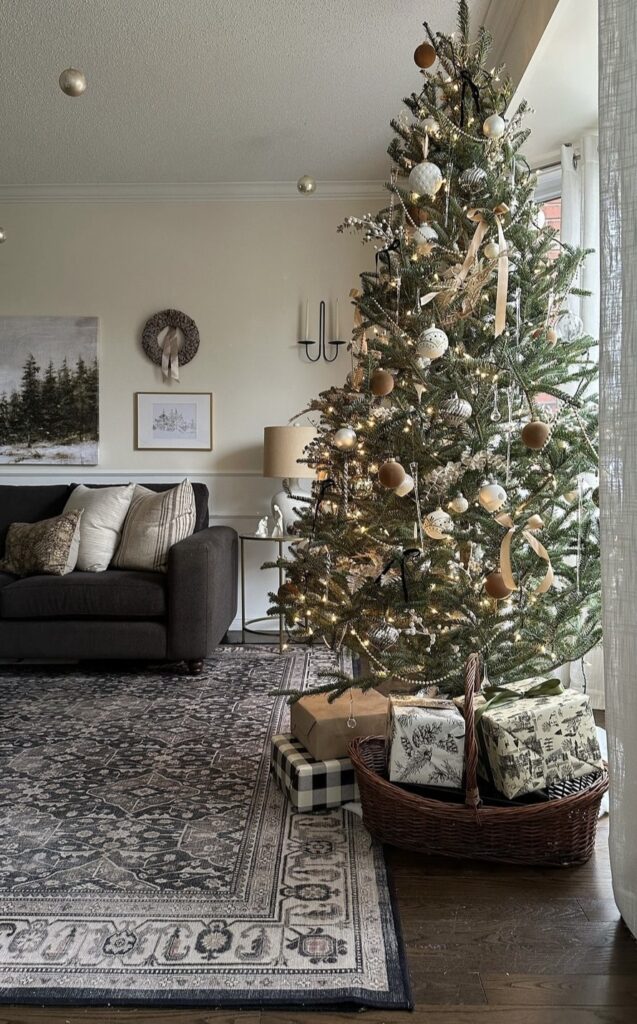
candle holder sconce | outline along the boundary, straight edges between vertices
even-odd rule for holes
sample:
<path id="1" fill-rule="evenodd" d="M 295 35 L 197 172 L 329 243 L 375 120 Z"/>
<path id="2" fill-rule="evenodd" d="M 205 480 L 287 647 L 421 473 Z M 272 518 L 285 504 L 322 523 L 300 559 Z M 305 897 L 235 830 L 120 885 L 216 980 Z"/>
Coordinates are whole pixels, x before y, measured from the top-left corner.
<path id="1" fill-rule="evenodd" d="M 333 340 L 326 343 L 326 303 L 322 299 L 319 305 L 319 325 L 318 342 L 308 338 L 304 340 L 299 340 L 298 344 L 305 346 L 306 355 L 308 360 L 313 363 L 320 361 L 322 355 L 324 361 L 330 363 L 335 361 L 338 356 L 341 346 L 347 343 L 342 340 Z M 310 346 L 318 345 L 317 353 L 315 357 L 310 355 Z M 334 347 L 333 354 L 330 358 L 327 354 L 327 344 Z"/>

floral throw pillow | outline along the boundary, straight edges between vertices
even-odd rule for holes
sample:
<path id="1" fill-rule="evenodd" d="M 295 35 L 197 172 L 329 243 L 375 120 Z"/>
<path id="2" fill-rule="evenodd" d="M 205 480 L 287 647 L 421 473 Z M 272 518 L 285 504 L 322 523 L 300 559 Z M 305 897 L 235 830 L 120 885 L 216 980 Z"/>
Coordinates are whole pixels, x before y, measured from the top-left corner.
<path id="1" fill-rule="evenodd" d="M 5 557 L 0 563 L 0 570 L 19 576 L 42 574 L 62 576 L 72 572 L 77 562 L 80 539 L 80 522 L 83 511 L 77 510 L 64 513 L 60 516 L 34 523 L 14 523 L 9 526 L 5 547 Z"/>

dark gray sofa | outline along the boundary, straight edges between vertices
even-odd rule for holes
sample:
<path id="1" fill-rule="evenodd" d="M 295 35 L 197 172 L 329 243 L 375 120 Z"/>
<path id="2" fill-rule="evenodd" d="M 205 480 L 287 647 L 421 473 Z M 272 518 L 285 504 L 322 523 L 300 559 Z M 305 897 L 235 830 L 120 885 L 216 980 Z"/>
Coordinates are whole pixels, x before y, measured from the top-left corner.
<path id="1" fill-rule="evenodd" d="M 203 484 L 193 483 L 197 511 L 195 533 L 170 549 L 167 573 L 146 572 L 110 569 L 102 573 L 74 572 L 62 577 L 40 575 L 20 578 L 0 571 L 0 659 L 141 659 L 186 661 L 191 672 L 201 672 L 203 660 L 223 639 L 235 615 L 237 606 L 238 542 L 236 531 L 224 526 L 209 527 L 208 490 Z M 75 484 L 47 486 L 0 485 L 0 557 L 4 552 L 6 533 L 11 522 L 34 522 L 61 514 Z M 144 484 L 157 492 L 171 488 L 173 484 Z"/>

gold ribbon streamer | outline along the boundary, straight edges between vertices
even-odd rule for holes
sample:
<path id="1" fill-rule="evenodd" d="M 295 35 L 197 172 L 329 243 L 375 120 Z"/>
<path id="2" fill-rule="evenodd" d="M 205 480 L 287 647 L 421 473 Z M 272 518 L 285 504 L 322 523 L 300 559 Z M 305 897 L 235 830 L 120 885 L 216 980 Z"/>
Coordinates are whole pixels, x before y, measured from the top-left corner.
<path id="1" fill-rule="evenodd" d="M 497 226 L 500 251 L 498 261 L 498 275 L 496 299 L 495 322 L 494 334 L 496 338 L 504 331 L 506 324 L 506 308 L 508 293 L 509 267 L 508 251 L 500 217 L 496 211 L 495 218 Z"/>
<path id="2" fill-rule="evenodd" d="M 497 227 L 499 244 L 498 271 L 495 318 L 495 336 L 498 337 L 506 327 L 506 306 L 508 294 L 509 265 L 508 252 L 501 219 L 508 211 L 508 206 L 503 203 L 495 207 L 493 211 Z M 467 218 L 476 224 L 476 229 L 472 238 L 463 264 L 458 274 L 458 280 L 462 281 L 466 279 L 476 259 L 481 245 L 488 230 L 488 224 L 483 212 L 479 209 L 474 208 L 467 211 Z"/>
<path id="3" fill-rule="evenodd" d="M 548 552 L 535 536 L 533 532 L 542 528 L 543 522 L 539 515 L 532 515 L 527 521 L 526 526 L 522 530 L 522 535 L 536 555 L 547 563 L 547 569 L 544 578 L 532 593 L 536 594 L 542 594 L 548 591 L 554 582 L 554 574 Z M 514 534 L 517 528 L 509 514 L 503 513 L 495 517 L 496 521 L 508 530 L 502 541 L 500 551 L 500 569 L 504 583 L 510 591 L 515 591 L 519 588 L 513 576 L 511 561 L 511 547 Z"/>
<path id="4" fill-rule="evenodd" d="M 173 379 L 179 382 L 179 363 L 178 359 L 179 347 L 179 333 L 176 328 L 170 327 L 167 331 L 162 344 L 162 358 L 161 363 L 162 373 L 164 380 Z"/>

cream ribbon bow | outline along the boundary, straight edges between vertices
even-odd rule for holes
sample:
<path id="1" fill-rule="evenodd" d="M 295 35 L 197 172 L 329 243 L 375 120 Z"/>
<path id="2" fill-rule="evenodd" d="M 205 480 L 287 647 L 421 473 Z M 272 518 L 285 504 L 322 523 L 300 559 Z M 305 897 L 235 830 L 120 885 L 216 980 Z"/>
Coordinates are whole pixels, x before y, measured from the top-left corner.
<path id="1" fill-rule="evenodd" d="M 506 306 L 508 294 L 509 264 L 508 253 L 501 219 L 508 211 L 508 207 L 504 202 L 493 209 L 498 232 L 499 251 L 494 334 L 496 338 L 504 331 L 506 324 Z M 481 209 L 473 208 L 467 212 L 468 219 L 476 224 L 476 229 L 470 243 L 465 260 L 458 274 L 458 280 L 464 280 L 467 276 L 477 258 L 478 252 L 489 226 Z"/>
<path id="2" fill-rule="evenodd" d="M 161 363 L 162 373 L 164 380 L 173 379 L 179 382 L 179 363 L 178 359 L 179 347 L 179 333 L 177 329 L 173 327 L 169 327 L 164 337 L 162 344 L 162 358 Z"/>
<path id="3" fill-rule="evenodd" d="M 542 594 L 548 591 L 554 582 L 554 574 L 548 553 L 544 547 L 534 535 L 534 531 L 541 529 L 544 525 L 540 516 L 536 514 L 530 516 L 522 530 L 522 535 L 536 555 L 547 563 L 547 569 L 544 578 L 532 593 Z M 519 589 L 512 572 L 511 557 L 511 546 L 516 527 L 511 516 L 505 513 L 495 516 L 496 521 L 508 530 L 502 541 L 500 551 L 500 569 L 503 580 L 509 590 L 514 591 Z"/>

